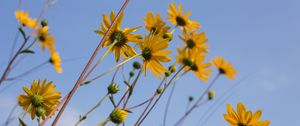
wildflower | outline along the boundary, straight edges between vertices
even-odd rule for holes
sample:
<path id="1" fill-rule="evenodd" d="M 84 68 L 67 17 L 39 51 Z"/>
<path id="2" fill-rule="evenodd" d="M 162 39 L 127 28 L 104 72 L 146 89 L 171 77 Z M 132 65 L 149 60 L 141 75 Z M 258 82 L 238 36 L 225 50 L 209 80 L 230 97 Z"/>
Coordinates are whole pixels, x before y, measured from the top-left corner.
<path id="1" fill-rule="evenodd" d="M 207 53 L 208 52 L 207 48 L 209 47 L 205 44 L 208 40 L 205 36 L 205 33 L 204 32 L 198 33 L 192 32 L 194 33 L 189 33 L 185 31 L 183 33 L 184 36 L 179 36 L 180 39 L 186 44 L 186 48 L 189 50 L 201 52 Z"/>
<path id="2" fill-rule="evenodd" d="M 256 111 L 253 115 L 252 112 L 253 111 L 247 111 L 244 105 L 240 102 L 239 102 L 237 106 L 237 112 L 234 111 L 230 104 L 227 104 L 227 109 L 228 113 L 224 115 L 225 120 L 232 126 L 267 126 L 271 123 L 270 122 L 269 120 L 259 121 L 260 115 L 261 117 L 262 111 L 260 110 Z"/>
<path id="3" fill-rule="evenodd" d="M 146 68 L 148 68 L 156 77 L 164 76 L 164 73 L 168 71 L 167 70 L 160 62 L 168 62 L 172 59 L 171 58 L 167 56 L 172 52 L 169 50 L 163 50 L 166 49 L 168 46 L 168 41 L 167 39 L 163 39 L 160 34 L 155 34 L 157 35 L 151 34 L 149 35 L 144 37 L 143 43 L 139 44 L 139 48 L 142 52 L 141 56 L 144 62 L 142 67 L 146 76 Z"/>
<path id="4" fill-rule="evenodd" d="M 102 46 L 105 47 L 115 43 L 115 44 L 112 48 L 113 53 L 114 51 L 116 61 L 118 62 L 120 58 L 120 54 L 121 55 L 125 58 L 133 56 L 137 53 L 135 51 L 130 45 L 129 47 L 128 42 L 132 42 L 136 43 L 141 41 L 140 40 L 139 38 L 142 36 L 139 34 L 132 34 L 130 33 L 136 31 L 139 27 L 130 28 L 126 28 L 122 30 L 121 29 L 121 25 L 123 16 L 123 12 L 118 19 L 115 26 L 112 29 L 108 34 L 107 38 L 106 39 L 103 43 Z M 104 25 L 102 22 L 100 23 L 101 27 L 101 30 L 95 30 L 95 32 L 101 36 L 105 36 L 104 35 L 108 30 L 108 29 L 113 21 L 116 17 L 113 11 L 110 14 L 110 22 L 107 15 L 105 14 L 103 14 L 103 19 Z"/>
<path id="5" fill-rule="evenodd" d="M 192 11 L 189 11 L 183 15 L 182 10 L 182 5 L 179 5 L 178 7 L 178 11 L 175 4 L 176 3 L 172 3 L 169 7 L 168 13 L 169 15 L 168 19 L 171 23 L 177 25 L 175 26 L 179 26 L 182 30 L 190 31 L 191 32 L 196 30 L 194 29 L 200 28 L 200 23 L 195 21 L 190 20 L 188 17 L 190 16 L 191 12 Z"/>
<path id="6" fill-rule="evenodd" d="M 161 32 L 164 33 L 169 32 L 167 31 L 171 28 L 168 26 L 166 26 L 166 24 L 160 16 L 160 14 L 158 14 L 154 16 L 152 12 L 148 12 L 146 16 L 147 17 L 142 19 L 144 20 L 146 26 L 145 26 L 147 30 L 151 33 L 152 33 L 156 34 Z"/>
<path id="7" fill-rule="evenodd" d="M 60 58 L 59 53 L 55 52 L 51 54 L 50 62 L 53 66 L 55 69 L 57 73 L 62 73 L 61 63 L 61 59 Z"/>
<path id="8" fill-rule="evenodd" d="M 18 101 L 20 106 L 31 115 L 31 117 L 32 121 L 35 117 L 36 116 L 43 119 L 50 114 L 54 110 L 56 105 L 58 104 L 59 100 L 61 97 L 60 95 L 61 93 L 57 91 L 55 91 L 56 87 L 56 86 L 51 83 L 53 82 L 47 82 L 47 80 L 42 80 L 44 81 L 37 80 L 39 81 L 34 80 L 30 88 L 30 89 L 24 86 L 23 85 L 23 90 L 24 90 L 26 94 L 22 94 L 17 97 Z"/>
<path id="9" fill-rule="evenodd" d="M 210 77 L 210 73 L 213 71 L 207 68 L 209 68 L 211 64 L 209 63 L 204 63 L 205 57 L 205 55 L 196 51 L 186 51 L 188 50 L 178 48 L 177 50 L 178 52 L 178 56 L 176 56 L 176 59 L 177 63 L 181 64 L 185 66 L 184 70 L 186 71 L 190 70 L 194 72 L 198 78 L 204 80 L 204 81 L 208 81 L 209 77 Z"/>
<path id="10" fill-rule="evenodd" d="M 26 26 L 30 28 L 35 28 L 37 25 L 37 20 L 29 17 L 29 16 L 28 12 L 20 10 L 19 10 L 15 12 L 15 16 L 20 23 L 24 26 Z"/>
<path id="11" fill-rule="evenodd" d="M 222 74 L 226 75 L 229 79 L 233 79 L 236 75 L 236 71 L 232 66 L 232 64 L 231 64 L 227 61 L 221 57 L 217 57 L 213 60 L 213 64 L 218 68 L 220 74 Z"/>
<path id="12" fill-rule="evenodd" d="M 125 110 L 116 108 L 116 109 L 112 111 L 110 115 L 110 119 L 113 123 L 117 124 L 121 124 L 121 123 L 125 122 L 127 115 L 128 112 Z"/>
<path id="13" fill-rule="evenodd" d="M 48 31 L 49 27 L 47 26 L 43 26 L 45 27 L 38 27 L 37 30 L 36 37 L 39 42 L 39 43 L 43 50 L 45 50 L 47 48 L 49 49 L 50 53 L 54 53 L 55 51 L 55 42 L 54 38 Z"/>

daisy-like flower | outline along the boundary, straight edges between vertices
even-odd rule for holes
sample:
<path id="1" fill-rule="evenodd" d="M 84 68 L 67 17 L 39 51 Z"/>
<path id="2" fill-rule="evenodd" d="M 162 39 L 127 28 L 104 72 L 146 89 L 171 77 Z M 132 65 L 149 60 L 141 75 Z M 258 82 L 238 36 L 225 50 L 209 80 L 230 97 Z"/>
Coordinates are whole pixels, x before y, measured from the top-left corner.
<path id="1" fill-rule="evenodd" d="M 51 57 L 49 62 L 52 64 L 57 73 L 62 73 L 61 60 L 59 54 L 60 53 L 55 52 L 51 54 Z"/>
<path id="2" fill-rule="evenodd" d="M 123 12 L 118 19 L 116 23 L 112 29 L 108 34 L 107 38 L 106 39 L 103 43 L 102 46 L 105 47 L 115 43 L 115 44 L 112 48 L 112 50 L 115 54 L 115 58 L 118 63 L 121 54 L 124 58 L 125 58 L 133 56 L 137 53 L 135 51 L 130 45 L 129 47 L 128 42 L 132 42 L 137 43 L 141 41 L 141 35 L 139 34 L 132 34 L 132 32 L 136 31 L 136 30 L 141 27 L 127 28 L 121 30 L 121 25 L 123 16 Z M 108 30 L 108 29 L 112 23 L 116 16 L 115 15 L 113 11 L 110 14 L 110 19 L 107 18 L 109 17 L 105 14 L 101 15 L 103 16 L 103 21 L 104 23 L 101 22 L 100 24 L 101 26 L 101 30 L 95 30 L 95 32 L 101 36 L 105 36 L 104 35 Z"/>
<path id="3" fill-rule="evenodd" d="M 37 26 L 37 22 L 36 19 L 30 18 L 28 12 L 20 10 L 19 10 L 15 12 L 15 16 L 20 23 L 24 26 L 26 26 L 30 28 L 35 28 Z"/>
<path id="4" fill-rule="evenodd" d="M 45 27 L 38 27 L 37 30 L 36 37 L 39 42 L 39 43 L 43 50 L 45 50 L 47 48 L 49 49 L 50 53 L 54 53 L 55 51 L 55 42 L 54 37 L 50 34 L 48 30 L 50 28 L 47 26 L 43 26 Z"/>
<path id="5" fill-rule="evenodd" d="M 167 56 L 172 52 L 169 50 L 163 50 L 166 49 L 168 46 L 168 39 L 163 39 L 161 36 L 161 34 L 155 34 L 157 35 L 151 34 L 149 35 L 144 37 L 143 42 L 139 44 L 139 49 L 140 49 L 142 53 L 141 56 L 144 62 L 142 67 L 146 76 L 146 71 L 147 67 L 156 77 L 164 76 L 164 73 L 168 71 L 160 62 L 168 62 L 172 59 L 171 58 Z"/>
<path id="6" fill-rule="evenodd" d="M 43 81 L 38 80 L 37 82 L 35 79 L 31 85 L 30 89 L 24 86 L 23 85 L 23 90 L 24 90 L 26 94 L 22 94 L 17 97 L 19 105 L 26 111 L 27 111 L 31 116 L 32 121 L 35 117 L 36 116 L 43 119 L 51 113 L 55 108 L 58 103 L 60 98 L 61 98 L 61 93 L 57 91 L 54 90 L 56 90 L 56 86 L 51 83 L 53 82 L 47 82 L 47 80 L 43 80 Z"/>
<path id="7" fill-rule="evenodd" d="M 195 33 L 189 33 L 185 31 L 183 32 L 183 36 L 179 36 L 179 37 L 186 45 L 186 47 L 187 49 L 192 51 L 193 52 L 200 52 L 207 53 L 208 51 L 208 45 L 207 47 L 206 42 L 209 40 L 205 37 L 205 33 L 203 32 L 199 33 L 193 32 Z"/>
<path id="8" fill-rule="evenodd" d="M 269 120 L 260 121 L 259 119 L 262 113 L 262 111 L 260 110 L 256 111 L 253 115 L 252 112 L 253 111 L 247 111 L 244 105 L 240 102 L 239 102 L 237 106 L 237 112 L 235 112 L 233 108 L 232 108 L 230 104 L 227 104 L 227 109 L 228 113 L 224 115 L 225 120 L 232 126 L 267 126 L 271 123 L 270 122 Z"/>
<path id="9" fill-rule="evenodd" d="M 205 59 L 205 55 L 196 51 L 186 51 L 188 50 L 178 48 L 177 50 L 178 52 L 178 56 L 177 54 L 176 59 L 177 63 L 178 63 L 185 66 L 184 70 L 186 71 L 190 70 L 194 72 L 198 78 L 203 80 L 204 81 L 208 81 L 209 77 L 210 77 L 210 73 L 213 71 L 208 68 L 212 65 L 209 63 L 204 63 Z"/>
<path id="10" fill-rule="evenodd" d="M 188 13 L 183 14 L 182 11 L 182 5 L 179 5 L 178 7 L 178 11 L 175 4 L 176 3 L 172 3 L 169 7 L 170 10 L 168 10 L 169 17 L 167 18 L 171 23 L 177 25 L 175 26 L 179 26 L 182 30 L 186 30 L 191 32 L 196 30 L 195 29 L 201 28 L 200 27 L 200 23 L 195 21 L 190 20 L 188 17 L 190 16 L 191 12 L 191 11 L 186 12 Z"/>
<path id="11" fill-rule="evenodd" d="M 220 74 L 225 74 L 223 75 L 227 76 L 227 78 L 231 79 L 235 78 L 236 74 L 236 70 L 233 68 L 231 63 L 230 63 L 226 60 L 221 57 L 215 57 L 217 58 L 213 59 L 213 61 L 212 61 L 215 66 L 216 66 L 219 71 Z"/>
<path id="12" fill-rule="evenodd" d="M 161 32 L 164 33 L 169 32 L 167 31 L 171 28 L 168 26 L 166 26 L 166 24 L 160 16 L 160 14 L 155 15 L 154 16 L 152 12 L 148 12 L 145 18 L 143 18 L 144 21 L 146 26 L 144 27 L 150 32 L 156 34 Z"/>

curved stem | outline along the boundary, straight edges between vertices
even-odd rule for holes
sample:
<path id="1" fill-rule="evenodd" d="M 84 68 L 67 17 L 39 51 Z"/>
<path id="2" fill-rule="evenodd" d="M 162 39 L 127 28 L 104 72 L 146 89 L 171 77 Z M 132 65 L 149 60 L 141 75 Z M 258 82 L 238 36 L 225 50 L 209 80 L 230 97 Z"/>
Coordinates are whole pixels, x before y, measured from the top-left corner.
<path id="1" fill-rule="evenodd" d="M 80 123 L 87 118 L 87 116 L 97 108 L 100 106 L 101 106 L 102 102 L 106 99 L 109 94 L 107 94 L 103 96 L 97 104 L 86 113 L 82 116 L 81 116 L 79 120 L 75 125 L 76 126 L 80 125 L 78 124 Z"/>
<path id="2" fill-rule="evenodd" d="M 163 125 L 164 126 L 166 126 L 167 117 L 169 108 L 173 94 L 174 90 L 175 90 L 176 84 L 174 84 L 172 88 L 169 96 L 168 99 L 165 110 L 164 114 Z"/>

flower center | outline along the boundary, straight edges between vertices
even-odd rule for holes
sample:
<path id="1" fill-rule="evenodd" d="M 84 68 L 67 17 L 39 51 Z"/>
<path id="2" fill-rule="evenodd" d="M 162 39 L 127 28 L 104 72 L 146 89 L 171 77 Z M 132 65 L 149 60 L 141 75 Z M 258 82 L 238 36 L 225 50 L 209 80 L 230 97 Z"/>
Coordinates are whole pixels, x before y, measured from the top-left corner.
<path id="1" fill-rule="evenodd" d="M 197 71 L 198 71 L 198 69 L 197 65 L 193 64 L 190 68 L 192 69 L 190 70 Z"/>
<path id="2" fill-rule="evenodd" d="M 219 68 L 219 73 L 221 74 L 225 74 L 226 72 L 223 68 Z"/>
<path id="3" fill-rule="evenodd" d="M 187 66 L 190 66 L 190 68 L 193 64 L 193 62 L 191 58 L 184 58 L 183 60 L 183 64 Z"/>
<path id="4" fill-rule="evenodd" d="M 238 123 L 238 126 L 246 126 L 246 124 L 240 123 Z"/>
<path id="5" fill-rule="evenodd" d="M 116 30 L 110 35 L 110 41 L 112 42 L 116 42 L 116 46 L 120 46 L 118 47 L 125 45 L 127 41 L 127 39 L 125 35 L 122 31 Z"/>
<path id="6" fill-rule="evenodd" d="M 188 39 L 190 40 L 187 40 L 187 47 L 191 49 L 195 46 L 195 45 L 194 41 L 192 39 Z"/>
<path id="7" fill-rule="evenodd" d="M 38 39 L 42 42 L 46 41 L 46 36 L 44 34 L 40 34 L 42 35 L 39 35 Z"/>
<path id="8" fill-rule="evenodd" d="M 158 27 L 152 26 L 150 30 L 150 32 L 154 34 L 155 35 L 156 35 L 158 30 L 157 28 Z"/>
<path id="9" fill-rule="evenodd" d="M 31 103 L 35 106 L 41 106 L 43 103 L 43 97 L 39 95 L 35 94 L 34 94 L 31 99 Z"/>
<path id="10" fill-rule="evenodd" d="M 144 48 L 142 51 L 142 57 L 146 60 L 150 60 L 152 56 L 151 51 L 151 49 L 149 48 Z"/>
<path id="11" fill-rule="evenodd" d="M 185 26 L 186 24 L 186 22 L 182 17 L 178 16 L 176 18 L 177 25 L 181 26 Z"/>

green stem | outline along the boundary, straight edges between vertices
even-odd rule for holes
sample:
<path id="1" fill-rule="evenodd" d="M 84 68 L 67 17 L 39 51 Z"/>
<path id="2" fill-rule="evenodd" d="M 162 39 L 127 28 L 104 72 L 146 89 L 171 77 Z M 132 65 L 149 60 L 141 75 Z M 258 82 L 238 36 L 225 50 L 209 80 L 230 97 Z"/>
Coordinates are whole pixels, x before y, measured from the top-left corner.
<path id="1" fill-rule="evenodd" d="M 87 118 L 87 116 L 97 108 L 101 106 L 102 102 L 106 99 L 109 94 L 105 94 L 107 95 L 104 95 L 101 99 L 95 106 L 82 116 L 81 116 L 79 120 L 75 125 L 76 126 L 80 125 L 78 124 L 80 123 Z"/>
<path id="2" fill-rule="evenodd" d="M 115 66 L 107 71 L 89 80 L 82 83 L 81 86 L 86 85 L 95 80 L 98 79 L 107 74 L 119 67 L 123 65 L 133 59 L 137 57 L 137 56 L 141 56 L 140 55 L 139 53 L 138 55 L 136 55 L 132 57 L 131 57 L 124 61 Z"/>
<path id="3" fill-rule="evenodd" d="M 104 121 L 100 122 L 97 126 L 105 126 L 110 120 L 110 118 L 108 116 Z"/>

